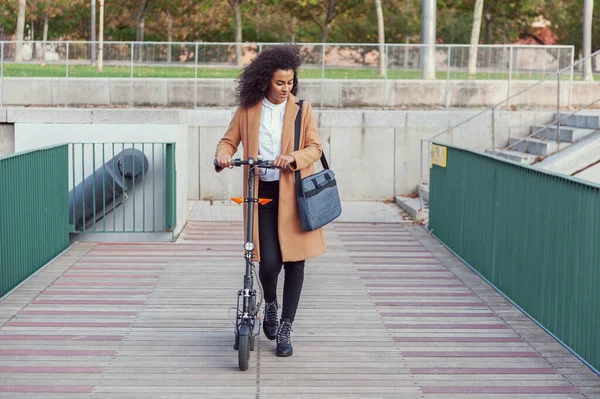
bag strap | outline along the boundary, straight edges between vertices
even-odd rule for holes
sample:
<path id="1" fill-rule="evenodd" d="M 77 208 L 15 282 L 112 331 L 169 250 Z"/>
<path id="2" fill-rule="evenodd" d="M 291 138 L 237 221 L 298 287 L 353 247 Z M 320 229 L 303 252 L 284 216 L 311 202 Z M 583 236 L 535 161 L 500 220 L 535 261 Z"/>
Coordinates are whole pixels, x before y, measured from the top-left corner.
<path id="1" fill-rule="evenodd" d="M 298 104 L 299 104 L 299 109 L 295 121 L 295 126 L 294 147 L 294 151 L 299 151 L 300 134 L 301 122 L 302 108 L 304 100 L 300 100 Z M 301 197 L 302 192 L 301 185 L 301 175 L 299 170 L 295 170 L 295 182 L 296 194 L 298 198 Z"/>
<path id="2" fill-rule="evenodd" d="M 299 100 L 298 106 L 300 107 L 295 120 L 295 132 L 294 151 L 299 151 L 300 133 L 302 114 L 302 108 L 304 100 Z M 322 153 L 320 160 L 324 169 L 329 169 L 329 168 L 324 151 Z"/>

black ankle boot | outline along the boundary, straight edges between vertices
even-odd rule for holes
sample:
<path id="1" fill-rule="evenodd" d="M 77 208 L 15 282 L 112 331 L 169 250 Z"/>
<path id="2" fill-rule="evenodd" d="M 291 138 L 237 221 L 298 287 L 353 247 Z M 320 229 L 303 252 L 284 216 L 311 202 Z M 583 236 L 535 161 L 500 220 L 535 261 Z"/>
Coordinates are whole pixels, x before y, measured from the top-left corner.
<path id="1" fill-rule="evenodd" d="M 263 326 L 263 330 L 266 337 L 270 340 L 274 340 L 277 335 L 279 325 L 278 320 L 278 316 L 277 312 L 279 308 L 277 301 L 272 302 L 266 302 L 265 304 Z"/>
<path id="2" fill-rule="evenodd" d="M 293 348 L 291 342 L 292 322 L 287 319 L 282 319 L 277 336 L 277 347 L 276 354 L 277 356 L 286 357 L 293 355 Z"/>

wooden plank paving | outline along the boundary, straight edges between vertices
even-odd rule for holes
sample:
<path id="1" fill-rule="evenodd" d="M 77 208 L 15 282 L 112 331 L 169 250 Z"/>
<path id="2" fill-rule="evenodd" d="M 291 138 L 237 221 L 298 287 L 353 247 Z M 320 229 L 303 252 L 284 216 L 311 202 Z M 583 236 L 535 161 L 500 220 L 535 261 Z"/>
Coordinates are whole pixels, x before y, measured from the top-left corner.
<path id="1" fill-rule="evenodd" d="M 335 223 L 325 229 L 329 252 L 307 263 L 305 285 L 292 336 L 296 354 L 289 359 L 274 356 L 275 343 L 260 336 L 247 372 L 238 371 L 230 308 L 234 307 L 243 274 L 241 223 L 189 222 L 177 243 L 79 243 L 0 302 L 0 398 L 20 398 L 359 398 L 500 398 L 600 398 L 600 379 L 449 253 L 419 226 L 399 224 Z"/>

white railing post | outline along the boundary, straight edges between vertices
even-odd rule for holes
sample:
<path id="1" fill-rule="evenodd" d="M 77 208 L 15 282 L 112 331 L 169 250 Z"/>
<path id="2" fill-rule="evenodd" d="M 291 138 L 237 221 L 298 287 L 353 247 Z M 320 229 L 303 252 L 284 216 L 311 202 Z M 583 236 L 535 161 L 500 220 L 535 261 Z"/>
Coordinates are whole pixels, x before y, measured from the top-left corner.
<path id="1" fill-rule="evenodd" d="M 573 85 L 574 67 L 574 63 L 575 63 L 574 59 L 575 55 L 575 50 L 573 46 L 571 49 L 571 57 L 569 86 L 568 103 L 569 110 L 572 106 L 572 97 Z"/>
<path id="2" fill-rule="evenodd" d="M 446 88 L 446 92 L 445 105 L 446 109 L 448 109 L 450 104 L 450 72 L 451 62 L 452 46 L 448 47 L 447 57 L 448 55 L 447 64 L 447 69 Z"/>
<path id="3" fill-rule="evenodd" d="M 195 68 L 194 89 L 194 110 L 197 106 L 197 90 L 198 70 L 198 52 L 199 46 L 197 41 L 195 44 Z"/>
<path id="4" fill-rule="evenodd" d="M 134 46 L 135 46 L 134 42 L 131 42 L 131 55 L 130 76 L 130 108 L 134 107 L 133 106 L 133 84 L 134 64 Z"/>
<path id="5" fill-rule="evenodd" d="M 385 54 L 384 63 L 385 61 L 384 70 L 384 77 L 382 101 L 382 109 L 385 109 L 386 105 L 387 77 L 388 73 L 387 68 L 388 70 L 388 50 L 389 46 L 387 43 L 385 46 Z"/>
<path id="6" fill-rule="evenodd" d="M 322 42 L 322 67 L 321 96 L 321 108 L 323 108 L 324 104 L 324 90 L 325 70 L 325 64 L 326 44 Z"/>
<path id="7" fill-rule="evenodd" d="M 510 108 L 511 86 L 512 75 L 513 61 L 513 55 L 514 47 L 510 45 L 509 60 L 509 68 L 507 90 L 507 108 Z"/>
<path id="8" fill-rule="evenodd" d="M 65 93 L 65 107 L 69 108 L 68 107 L 69 87 L 69 41 L 67 41 L 66 44 L 66 64 Z"/>

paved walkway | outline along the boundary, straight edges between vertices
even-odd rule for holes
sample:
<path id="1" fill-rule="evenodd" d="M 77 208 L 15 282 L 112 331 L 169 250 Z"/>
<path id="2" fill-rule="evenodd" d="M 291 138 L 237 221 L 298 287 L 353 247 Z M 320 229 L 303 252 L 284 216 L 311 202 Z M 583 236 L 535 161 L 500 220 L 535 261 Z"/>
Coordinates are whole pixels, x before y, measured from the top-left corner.
<path id="1" fill-rule="evenodd" d="M 79 243 L 0 302 L 0 398 L 349 398 L 600 398 L 600 379 L 444 249 L 419 226 L 406 223 L 334 223 L 325 229 L 329 253 L 308 262 L 305 286 L 293 333 L 295 355 L 284 359 L 274 356 L 275 345 L 261 334 L 248 371 L 240 373 L 233 345 L 233 327 L 227 311 L 234 305 L 244 269 L 241 255 L 242 225 L 238 222 L 212 222 L 190 221 L 176 243 L 141 244 L 127 243 L 96 244 Z"/>

